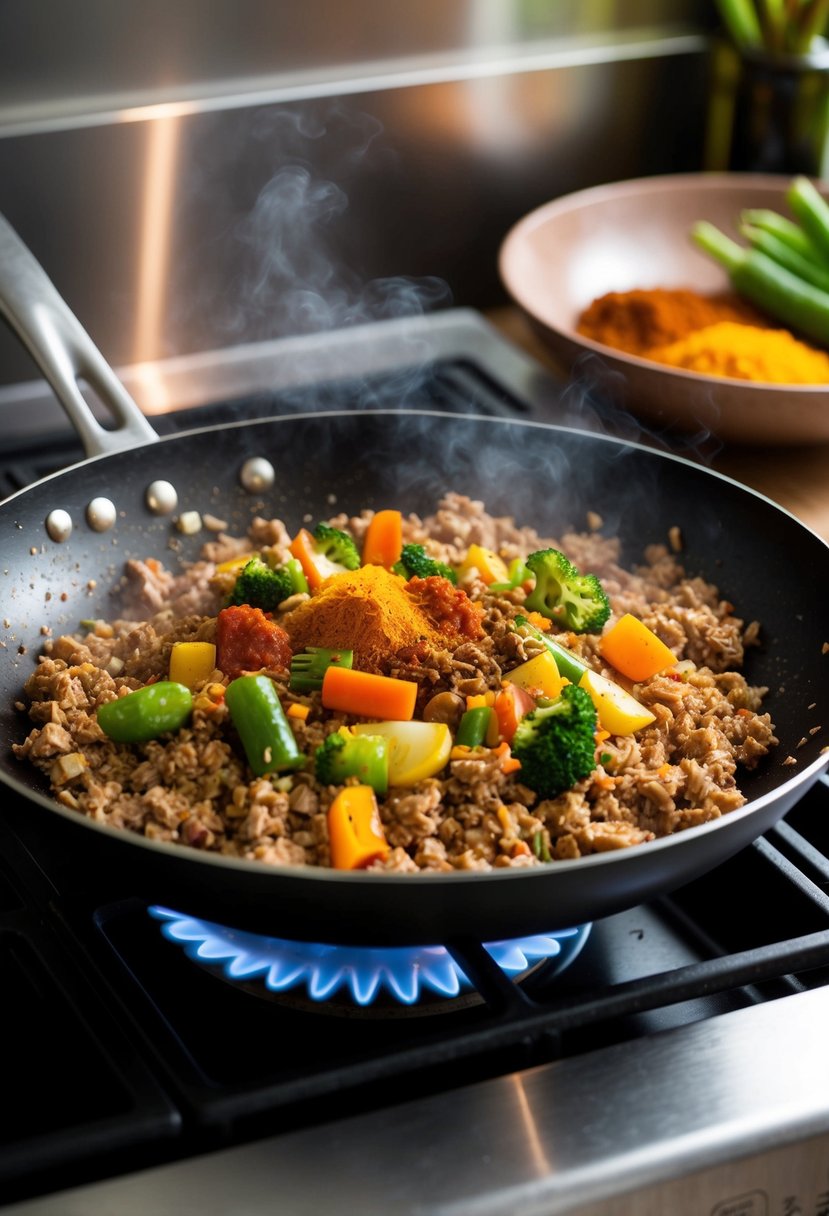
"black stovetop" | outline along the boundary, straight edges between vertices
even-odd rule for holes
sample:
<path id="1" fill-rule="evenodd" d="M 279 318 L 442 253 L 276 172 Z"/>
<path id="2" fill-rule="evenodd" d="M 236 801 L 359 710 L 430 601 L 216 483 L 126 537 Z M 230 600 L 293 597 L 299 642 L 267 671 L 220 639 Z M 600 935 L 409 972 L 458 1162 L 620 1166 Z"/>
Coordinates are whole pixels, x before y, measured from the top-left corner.
<path id="1" fill-rule="evenodd" d="M 50 856 L 50 841 L 34 831 L 22 804 L 0 819 L 0 964 L 4 1005 L 13 1048 L 5 1054 L 0 1172 L 4 1202 L 269 1134 L 433 1093 L 829 983 L 829 783 L 823 778 L 777 828 L 733 859 L 670 896 L 594 924 L 582 952 L 564 972 L 547 982 L 544 963 L 520 987 L 485 970 L 478 978 L 481 1002 L 417 1017 L 389 1009 L 387 1016 L 320 1012 L 299 1000 L 270 995 L 262 984 L 230 985 L 215 965 L 199 965 L 164 937 L 141 898 L 67 900 L 49 879 L 67 863 Z"/>

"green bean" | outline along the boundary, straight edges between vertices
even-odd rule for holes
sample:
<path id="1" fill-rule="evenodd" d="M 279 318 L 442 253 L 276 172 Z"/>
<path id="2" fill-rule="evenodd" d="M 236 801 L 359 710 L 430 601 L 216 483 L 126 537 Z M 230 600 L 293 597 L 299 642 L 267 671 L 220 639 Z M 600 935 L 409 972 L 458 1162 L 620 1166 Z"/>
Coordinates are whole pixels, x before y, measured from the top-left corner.
<path id="1" fill-rule="evenodd" d="M 243 746 L 250 767 L 257 777 L 270 772 L 282 772 L 295 770 L 304 766 L 305 758 L 300 751 L 291 727 L 284 712 L 272 680 L 264 674 L 238 677 L 227 686 L 225 701 Z"/>
<path id="2" fill-rule="evenodd" d="M 765 230 L 744 223 L 741 227 L 741 232 L 751 243 L 754 249 L 766 254 L 781 266 L 790 271 L 798 277 L 829 293 L 829 267 L 814 263 L 803 256 L 789 244 Z"/>
<path id="3" fill-rule="evenodd" d="M 812 261 L 816 261 L 825 265 L 829 264 L 829 260 L 817 247 L 798 224 L 778 213 L 768 209 L 745 209 L 740 216 L 740 221 L 754 229 L 758 229 L 784 243 L 803 258 Z"/>
<path id="4" fill-rule="evenodd" d="M 493 713 L 492 708 L 487 706 L 479 706 L 466 711 L 461 718 L 455 740 L 456 746 L 466 746 L 472 748 L 482 746 L 486 740 L 487 732 Z"/>
<path id="5" fill-rule="evenodd" d="M 192 710 L 193 699 L 190 690 L 178 682 L 161 681 L 143 687 L 124 697 L 102 704 L 97 711 L 98 724 L 109 738 L 118 743 L 136 743 L 151 740 L 166 732 L 180 729 L 188 719 Z"/>
<path id="6" fill-rule="evenodd" d="M 829 345 L 829 294 L 804 281 L 760 251 L 743 248 L 707 221 L 699 221 L 690 231 L 697 244 L 725 267 L 735 290 L 767 313 L 822 345 Z"/>
<path id="7" fill-rule="evenodd" d="M 829 257 L 829 205 L 814 185 L 808 178 L 801 176 L 795 178 L 788 189 L 786 197 L 790 207 L 809 237 L 821 251 L 823 257 Z"/>
<path id="8" fill-rule="evenodd" d="M 529 578 L 534 577 L 522 558 L 515 558 L 510 563 L 508 570 L 509 578 L 508 582 L 492 583 L 489 587 L 489 592 L 495 594 L 507 591 L 513 590 Z"/>

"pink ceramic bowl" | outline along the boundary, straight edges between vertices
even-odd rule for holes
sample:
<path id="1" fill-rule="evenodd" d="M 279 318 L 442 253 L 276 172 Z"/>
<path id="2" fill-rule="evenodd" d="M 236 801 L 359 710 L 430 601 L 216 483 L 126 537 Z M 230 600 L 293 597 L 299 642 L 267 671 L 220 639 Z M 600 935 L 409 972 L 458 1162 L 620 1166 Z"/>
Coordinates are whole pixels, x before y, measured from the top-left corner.
<path id="1" fill-rule="evenodd" d="M 751 444 L 791 444 L 829 440 L 829 386 L 771 386 L 665 367 L 582 337 L 574 331 L 578 316 L 593 299 L 608 292 L 644 288 L 687 288 L 709 294 L 728 288 L 727 275 L 690 241 L 689 231 L 696 220 L 707 219 L 736 239 L 739 213 L 746 208 L 768 208 L 790 215 L 784 197 L 790 179 L 776 176 L 700 173 L 653 177 L 595 187 L 551 201 L 520 220 L 507 235 L 500 252 L 499 269 L 504 286 L 533 323 L 563 368 L 630 412 L 653 423 L 692 432 L 709 431 L 727 441 Z"/>

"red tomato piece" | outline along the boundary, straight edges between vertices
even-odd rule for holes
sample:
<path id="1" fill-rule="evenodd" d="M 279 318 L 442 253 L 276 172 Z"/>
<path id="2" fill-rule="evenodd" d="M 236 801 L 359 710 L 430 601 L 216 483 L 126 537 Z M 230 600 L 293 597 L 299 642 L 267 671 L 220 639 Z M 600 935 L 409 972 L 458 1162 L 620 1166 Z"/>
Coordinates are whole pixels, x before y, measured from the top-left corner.
<path id="1" fill-rule="evenodd" d="M 256 672 L 262 670 L 289 670 L 292 653 L 289 635 L 260 609 L 246 605 L 226 607 L 219 614 L 217 620 L 217 666 L 228 679 L 234 679 L 245 672 Z"/>

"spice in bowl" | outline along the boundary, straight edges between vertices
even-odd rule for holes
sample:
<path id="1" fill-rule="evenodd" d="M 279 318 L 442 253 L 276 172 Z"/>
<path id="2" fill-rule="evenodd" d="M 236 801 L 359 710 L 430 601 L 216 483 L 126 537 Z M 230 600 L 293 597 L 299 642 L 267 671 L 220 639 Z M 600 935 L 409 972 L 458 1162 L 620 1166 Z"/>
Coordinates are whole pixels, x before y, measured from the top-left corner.
<path id="1" fill-rule="evenodd" d="M 759 382 L 783 384 L 829 384 L 829 354 L 795 337 L 734 293 L 706 296 L 687 289 L 653 288 L 608 293 L 594 300 L 577 320 L 578 334 L 623 352 L 670 366 L 705 374 Z"/>
<path id="2" fill-rule="evenodd" d="M 785 196 L 795 220 L 767 209 L 745 209 L 737 218 L 739 231 L 749 244 L 743 247 L 706 220 L 699 220 L 690 231 L 691 240 L 727 270 L 731 291 L 707 296 L 688 289 L 652 288 L 608 293 L 594 300 L 580 315 L 575 328 L 581 336 L 623 352 L 680 369 L 708 375 L 778 385 L 811 386 L 829 383 L 829 204 L 809 179 L 799 176 L 792 180 Z"/>

